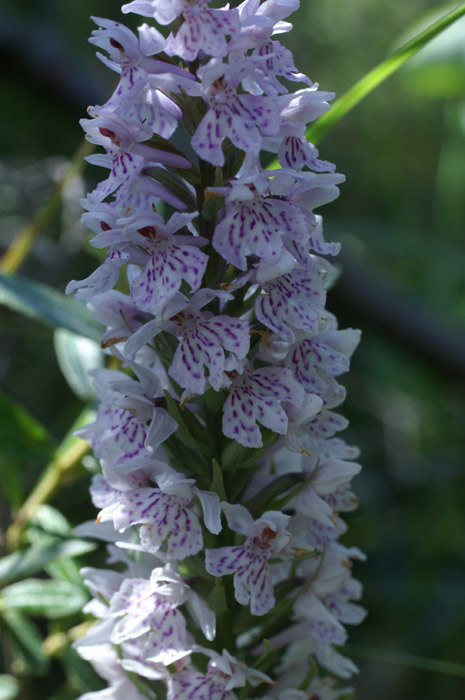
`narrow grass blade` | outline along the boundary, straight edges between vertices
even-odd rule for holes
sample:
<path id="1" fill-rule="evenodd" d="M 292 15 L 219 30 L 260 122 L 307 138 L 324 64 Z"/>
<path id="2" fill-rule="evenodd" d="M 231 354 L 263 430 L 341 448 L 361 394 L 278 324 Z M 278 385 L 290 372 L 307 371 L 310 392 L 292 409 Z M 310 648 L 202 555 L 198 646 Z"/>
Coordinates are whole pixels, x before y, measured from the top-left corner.
<path id="1" fill-rule="evenodd" d="M 465 664 L 443 660 L 436 659 L 395 651 L 380 649 L 369 649 L 347 644 L 344 648 L 350 655 L 378 662 L 414 668 L 432 672 L 461 677 L 465 677 Z"/>
<path id="2" fill-rule="evenodd" d="M 401 47 L 370 71 L 350 88 L 345 94 L 335 101 L 330 111 L 321 116 L 307 131 L 307 139 L 316 145 L 322 138 L 335 124 L 384 81 L 394 73 L 407 61 L 437 36 L 465 14 L 465 3 L 462 3 L 459 7 L 448 13 Z"/>

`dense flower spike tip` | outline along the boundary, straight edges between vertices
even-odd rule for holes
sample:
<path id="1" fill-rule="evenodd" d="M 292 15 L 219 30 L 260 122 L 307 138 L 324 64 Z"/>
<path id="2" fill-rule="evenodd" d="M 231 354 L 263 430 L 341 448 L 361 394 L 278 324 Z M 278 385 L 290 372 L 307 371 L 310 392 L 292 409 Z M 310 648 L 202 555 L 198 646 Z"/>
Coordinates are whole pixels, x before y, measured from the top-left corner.
<path id="1" fill-rule="evenodd" d="M 363 553 L 338 541 L 348 528 L 341 516 L 358 505 L 350 481 L 360 470 L 357 451 L 337 435 L 348 423 L 336 410 L 346 397 L 338 378 L 347 371 L 360 334 L 354 329 L 340 329 L 334 316 L 325 308 L 327 279 L 335 271 L 326 257 L 337 255 L 341 244 L 324 240 L 321 216 L 314 210 L 335 198 L 344 179 L 305 137 L 308 124 L 329 109 L 333 93 L 323 91 L 296 67 L 291 51 L 279 42 L 279 35 L 292 29 L 286 18 L 299 7 L 299 0 L 247 0 L 218 8 L 207 0 L 132 0 L 121 9 L 146 19 L 135 32 L 115 21 L 98 18 L 91 39 L 102 62 L 119 75 L 118 85 L 105 104 L 92 107 L 81 123 L 89 140 L 104 150 L 87 158 L 110 173 L 85 199 L 83 221 L 93 233 L 90 244 L 104 253 L 101 265 L 84 280 L 69 282 L 67 292 L 76 292 L 104 328 L 101 344 L 112 364 L 93 373 L 100 404 L 94 422 L 80 429 L 100 462 L 101 472 L 92 476 L 91 495 L 98 519 L 77 527 L 78 535 L 96 537 L 107 543 L 111 570 L 82 570 L 93 599 L 84 608 L 97 622 L 75 646 L 109 684 L 106 690 L 85 694 L 80 700 L 134 700 L 161 695 L 169 700 L 226 700 L 252 696 L 272 700 L 336 700 L 347 692 L 328 673 L 347 679 L 357 668 L 334 649 L 347 639 L 346 625 L 362 621 L 361 586 L 351 575 L 352 561 L 363 559 Z M 275 153 L 281 168 L 265 170 L 261 153 Z M 170 141 L 184 142 L 190 136 L 189 154 Z M 260 642 L 269 633 L 269 649 Z"/>

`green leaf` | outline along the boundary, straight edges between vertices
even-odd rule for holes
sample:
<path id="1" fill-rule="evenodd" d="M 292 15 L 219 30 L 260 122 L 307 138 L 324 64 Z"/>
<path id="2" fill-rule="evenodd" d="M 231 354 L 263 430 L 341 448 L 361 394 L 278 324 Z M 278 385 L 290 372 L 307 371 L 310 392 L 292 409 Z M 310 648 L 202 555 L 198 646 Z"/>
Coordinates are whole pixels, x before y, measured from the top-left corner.
<path id="1" fill-rule="evenodd" d="M 245 448 L 234 440 L 229 440 L 223 452 L 221 458 L 221 465 L 222 469 L 229 471 L 233 470 L 244 469 L 254 466 L 259 459 L 271 448 L 278 438 L 278 434 L 266 429 L 262 429 L 262 434 L 263 446 L 259 448 Z"/>
<path id="2" fill-rule="evenodd" d="M 41 530 L 46 534 L 61 537 L 71 536 L 71 525 L 62 513 L 55 508 L 47 504 L 41 504 L 31 517 L 29 522 L 32 526 Z"/>
<path id="3" fill-rule="evenodd" d="M 177 148 L 175 144 L 171 141 L 164 138 L 158 135 L 154 134 L 150 139 L 145 142 L 148 145 L 156 148 L 165 152 L 175 154 L 186 159 L 186 155 L 184 151 Z M 191 169 L 186 169 L 187 174 L 191 174 L 189 170 L 194 170 L 197 175 L 197 182 L 200 182 L 200 178 L 198 176 L 198 170 L 193 165 Z M 183 174 L 185 169 L 182 169 Z"/>
<path id="4" fill-rule="evenodd" d="M 1 454 L 14 461 L 21 460 L 22 463 L 29 461 L 40 464 L 45 460 L 49 459 L 54 449 L 54 442 L 47 429 L 25 408 L 5 393 L 0 392 L 0 446 Z"/>
<path id="5" fill-rule="evenodd" d="M 21 672 L 31 672 L 37 675 L 42 676 L 46 675 L 49 667 L 49 660 L 42 649 L 42 639 L 39 631 L 36 625 L 29 620 L 17 610 L 5 610 L 2 614 L 2 619 L 10 635 L 14 651 L 15 661 L 20 663 Z"/>
<path id="6" fill-rule="evenodd" d="M 8 275 L 0 272 L 0 303 L 12 309 L 30 317 L 43 322 L 52 327 L 65 328 L 78 334 L 99 342 L 104 329 L 92 316 L 83 303 L 73 297 L 69 297 L 43 284 L 15 275 Z"/>
<path id="7" fill-rule="evenodd" d="M 99 344 L 89 338 L 79 335 L 64 328 L 58 328 L 54 334 L 54 345 L 59 366 L 70 387 L 77 396 L 85 401 L 93 401 L 98 398 L 89 372 L 94 369 L 104 367 L 104 357 L 103 352 Z"/>
<path id="8" fill-rule="evenodd" d="M 89 541 L 76 539 L 62 540 L 58 540 L 42 545 L 35 545 L 25 550 L 18 551 L 5 557 L 0 560 L 0 587 L 4 586 L 39 571 L 49 562 L 62 557 L 67 557 L 78 556 L 92 551 L 96 548 L 96 544 Z"/>
<path id="9" fill-rule="evenodd" d="M 50 460 L 54 449 L 54 443 L 46 428 L 38 421 L 23 407 L 13 399 L 0 391 L 0 451 L 1 459 L 0 480 L 2 491 L 10 503 L 18 507 L 24 499 L 21 477 L 25 464 L 40 465 Z"/>
<path id="10" fill-rule="evenodd" d="M 71 536 L 71 525 L 63 515 L 58 510 L 47 504 L 42 504 L 37 509 L 30 517 L 27 529 L 27 538 L 29 543 L 34 544 L 49 544 L 58 537 L 62 537 Z M 72 558 L 66 557 L 61 557 L 44 565 L 44 569 L 52 579 L 71 583 L 85 590 L 83 580 L 80 574 L 80 564 Z"/>
<path id="11" fill-rule="evenodd" d="M 224 205 L 224 196 L 215 195 L 206 200 L 205 200 L 202 206 L 202 214 L 205 220 L 209 220 L 214 219 Z"/>
<path id="12" fill-rule="evenodd" d="M 223 475 L 220 467 L 217 460 L 213 459 L 212 462 L 213 477 L 212 481 L 211 488 L 219 497 L 221 501 L 227 501 L 227 498 L 224 485 Z"/>
<path id="13" fill-rule="evenodd" d="M 228 612 L 228 606 L 227 602 L 226 597 L 225 587 L 222 580 L 218 579 L 215 584 L 207 599 L 207 603 L 211 610 L 214 610 L 216 615 L 220 616 Z"/>
<path id="14" fill-rule="evenodd" d="M 18 681 L 14 677 L 10 675 L 2 674 L 0 677 L 0 700 L 14 700 L 18 695 L 20 691 L 20 686 Z"/>
<path id="15" fill-rule="evenodd" d="M 187 447 L 193 450 L 199 451 L 201 454 L 211 455 L 211 451 L 207 443 L 200 442 L 193 437 L 191 430 L 191 424 L 189 423 L 190 415 L 187 411 L 182 411 L 167 391 L 164 392 L 167 403 L 168 410 L 171 416 L 178 424 L 178 429 L 176 432 L 176 437 Z M 196 425 L 197 432 L 200 432 L 202 428 L 200 424 Z"/>
<path id="16" fill-rule="evenodd" d="M 66 670 L 66 674 L 68 681 L 76 691 L 72 696 L 73 700 L 78 693 L 81 694 L 89 692 L 101 690 L 105 687 L 105 682 L 96 674 L 91 665 L 80 657 L 74 649 L 68 646 L 60 653 L 59 658 L 61 662 Z"/>
<path id="17" fill-rule="evenodd" d="M 4 609 L 16 609 L 33 616 L 41 616 L 53 619 L 73 614 L 82 609 L 88 599 L 88 595 L 80 588 L 68 582 L 36 579 L 28 579 L 4 588 L 0 595 L 0 606 Z"/>
<path id="18" fill-rule="evenodd" d="M 267 510 L 267 506 L 273 502 L 275 498 L 284 494 L 291 489 L 305 480 L 305 474 L 298 472 L 293 472 L 279 476 L 258 492 L 255 496 L 245 503 L 247 508 L 253 517 L 257 517 Z"/>
<path id="19" fill-rule="evenodd" d="M 8 503 L 15 508 L 19 508 L 24 499 L 24 490 L 21 481 L 21 472 L 18 468 L 18 464 L 10 460 L 5 455 L 2 459 L 2 463 L 0 473 L 0 489 Z"/>
<path id="20" fill-rule="evenodd" d="M 186 186 L 181 178 L 176 175 L 169 172 L 165 169 L 157 166 L 153 166 L 146 169 L 145 173 L 162 184 L 175 196 L 185 204 L 188 209 L 192 211 L 196 209 L 196 202 L 190 190 Z"/>
<path id="21" fill-rule="evenodd" d="M 86 588 L 80 573 L 81 564 L 72 558 L 62 557 L 46 564 L 44 568 L 48 575 L 55 581 L 63 581 L 71 583 L 76 586 L 86 591 Z"/>

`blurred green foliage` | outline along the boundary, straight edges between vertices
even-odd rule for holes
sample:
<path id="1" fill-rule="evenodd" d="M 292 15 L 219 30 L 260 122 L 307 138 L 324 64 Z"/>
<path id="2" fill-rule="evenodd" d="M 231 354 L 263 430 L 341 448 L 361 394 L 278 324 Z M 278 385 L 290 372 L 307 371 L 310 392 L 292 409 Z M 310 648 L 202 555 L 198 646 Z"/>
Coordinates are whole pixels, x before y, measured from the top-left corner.
<path id="1" fill-rule="evenodd" d="M 343 412 L 352 420 L 347 439 L 361 446 L 364 471 L 355 483 L 362 505 L 351 517 L 347 542 L 363 549 L 370 557 L 355 573 L 364 581 L 368 618 L 361 627 L 351 631 L 351 650 L 362 671 L 355 683 L 360 700 L 463 700 L 465 681 L 451 670 L 443 674 L 405 654 L 463 663 L 465 563 L 464 372 L 452 372 L 420 351 L 412 351 L 378 319 L 375 327 L 354 303 L 345 306 L 335 291 L 333 305 L 342 326 L 362 327 L 364 337 L 345 382 L 349 393 Z M 387 283 L 433 327 L 437 318 L 464 329 L 465 117 L 465 20 L 461 20 L 341 121 L 318 146 L 323 158 L 334 161 L 347 178 L 339 200 L 324 210 L 326 237 L 343 241 L 347 266 L 354 262 Z M 78 122 L 88 102 L 104 100 L 114 81 L 85 42 L 92 28 L 89 15 L 118 18 L 119 4 L 111 0 L 81 0 L 78 4 L 52 0 L 0 1 L 2 125 L 0 131 L 0 245 L 4 250 L 41 205 L 83 137 Z M 4 559 L 0 574 L 13 570 L 32 581 L 8 582 L 0 600 L 9 604 L 0 629 L 4 658 L 0 671 L 0 698 L 69 700 L 90 688 L 100 687 L 93 673 L 72 651 L 68 631 L 83 620 L 77 611 L 84 599 L 77 568 L 85 561 L 102 561 L 70 536 L 70 527 L 94 515 L 87 493 L 92 461 L 88 456 L 86 468 L 71 469 L 49 506 L 39 508 L 21 535 L 21 571 L 16 560 Z M 12 515 L 32 490 L 83 405 L 63 377 L 54 350 L 52 330 L 35 319 L 0 306 L 0 332 L 2 336 L 0 415 L 1 468 L 0 527 L 4 534 Z M 452 6 L 425 0 L 395 3 L 390 0 L 303 0 L 293 32 L 282 40 L 294 51 L 297 66 L 327 90 L 342 93 L 394 49 Z M 80 250 L 85 233 L 80 226 L 77 200 L 99 175 L 89 171 L 85 185 L 77 178 L 65 192 L 61 210 L 43 232 L 21 269 L 21 275 L 63 290 L 67 280 L 88 275 L 96 262 Z M 57 586 L 69 604 L 62 619 L 42 615 L 41 601 Z M 20 585 L 35 586 L 35 605 L 13 604 Z M 71 364 L 71 374 L 80 370 L 79 352 Z"/>

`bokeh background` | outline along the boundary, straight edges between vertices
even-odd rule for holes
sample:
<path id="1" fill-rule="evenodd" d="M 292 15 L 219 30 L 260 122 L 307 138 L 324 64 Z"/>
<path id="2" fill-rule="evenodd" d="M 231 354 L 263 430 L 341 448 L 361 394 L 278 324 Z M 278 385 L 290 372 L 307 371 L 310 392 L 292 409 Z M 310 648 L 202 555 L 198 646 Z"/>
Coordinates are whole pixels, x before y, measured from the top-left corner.
<path id="1" fill-rule="evenodd" d="M 346 542 L 364 549 L 369 559 L 355 571 L 365 586 L 364 604 L 370 613 L 363 625 L 350 631 L 350 651 L 362 671 L 353 684 L 360 700 L 461 700 L 465 697 L 465 465 L 465 287 L 464 283 L 465 157 L 465 19 L 455 25 L 350 113 L 323 139 L 319 147 L 323 158 L 333 161 L 347 177 L 338 201 L 324 208 L 326 239 L 342 241 L 341 277 L 329 296 L 329 308 L 338 315 L 341 325 L 362 328 L 363 340 L 345 382 L 349 393 L 344 410 L 352 422 L 346 439 L 361 446 L 364 471 L 354 482 L 360 498 L 359 510 L 351 515 Z M 87 104 L 102 103 L 113 87 L 114 77 L 95 57 L 87 38 L 92 28 L 89 14 L 119 19 L 118 1 L 3 0 L 0 4 L 0 245 L 3 252 L 39 211 L 83 140 L 78 118 L 84 117 Z M 28 494 L 84 404 L 70 388 L 58 366 L 52 330 L 5 307 L 0 307 L 0 375 L 1 533 Z M 292 33 L 283 40 L 295 53 L 297 66 L 325 89 L 341 94 L 403 41 L 451 7 L 426 0 L 303 0 Z M 60 206 L 40 232 L 18 273 L 63 290 L 69 279 L 85 277 L 97 264 L 85 246 L 78 199 L 101 175 L 89 169 L 66 186 Z M 21 679 L 20 699 L 64 700 L 79 696 L 84 672 L 65 642 L 44 666 L 32 666 L 16 659 L 12 667 Z M 91 463 L 71 472 L 50 503 L 74 525 L 94 515 L 87 494 Z M 33 617 L 34 628 L 43 638 L 79 623 L 79 615 L 71 614 L 63 623 Z M 17 649 L 2 625 L 3 664 L 0 673 L 9 673 Z M 464 665 L 438 668 L 427 659 L 442 660 Z M 97 561 L 95 553 L 78 561 Z M 134 27 L 137 18 L 125 17 Z"/>

